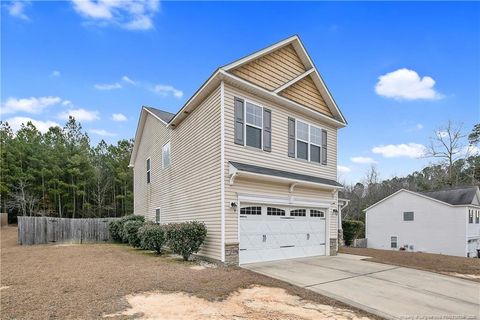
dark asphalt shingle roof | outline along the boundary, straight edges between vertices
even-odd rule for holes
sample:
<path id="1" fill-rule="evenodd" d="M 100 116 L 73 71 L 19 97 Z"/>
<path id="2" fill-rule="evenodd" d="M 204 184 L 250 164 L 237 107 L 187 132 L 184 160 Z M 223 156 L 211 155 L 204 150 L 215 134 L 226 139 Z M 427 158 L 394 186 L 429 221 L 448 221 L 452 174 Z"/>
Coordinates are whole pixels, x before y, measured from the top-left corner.
<path id="1" fill-rule="evenodd" d="M 477 191 L 477 187 L 464 187 L 460 188 L 429 192 L 423 192 L 419 194 L 421 194 L 434 199 L 454 205 L 463 205 L 472 204 Z"/>
<path id="2" fill-rule="evenodd" d="M 167 123 L 169 123 L 173 118 L 175 115 L 175 114 L 165 111 L 151 107 L 144 106 L 146 107 L 143 108 L 145 108 Z"/>
<path id="3" fill-rule="evenodd" d="M 247 164 L 237 162 L 229 161 L 233 166 L 239 170 L 242 171 L 260 174 L 291 179 L 304 181 L 322 184 L 334 186 L 338 187 L 342 187 L 342 185 L 336 181 L 329 179 L 312 176 L 285 171 L 263 167 Z"/>

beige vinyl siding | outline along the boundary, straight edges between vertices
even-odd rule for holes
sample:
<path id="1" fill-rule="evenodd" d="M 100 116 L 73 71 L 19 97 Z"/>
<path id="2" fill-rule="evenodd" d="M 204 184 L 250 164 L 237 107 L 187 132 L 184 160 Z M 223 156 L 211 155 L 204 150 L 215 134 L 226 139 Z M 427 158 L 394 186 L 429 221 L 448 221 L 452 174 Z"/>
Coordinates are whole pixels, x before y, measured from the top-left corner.
<path id="1" fill-rule="evenodd" d="M 281 92 L 279 94 L 289 99 L 327 115 L 333 118 L 333 116 L 325 101 L 316 87 L 311 77 L 312 76 L 307 76 Z"/>
<path id="2" fill-rule="evenodd" d="M 200 254 L 217 260 L 221 260 L 220 164 L 220 90 L 218 88 L 181 123 L 174 129 L 167 129 L 165 125 L 150 115 L 147 118 L 144 131 L 141 138 L 134 169 L 135 178 L 135 213 L 144 215 L 150 220 L 155 220 L 155 208 L 161 207 L 161 223 L 178 222 L 189 220 L 204 221 L 208 229 L 207 239 Z M 162 170 L 162 146 L 169 141 L 171 146 L 171 167 Z M 150 185 L 146 185 L 146 160 L 150 156 L 152 172 Z"/>
<path id="3" fill-rule="evenodd" d="M 230 207 L 230 202 L 238 202 L 238 194 L 256 195 L 260 197 L 270 196 L 277 197 L 287 197 L 292 196 L 296 198 L 314 200 L 318 202 L 333 203 L 334 199 L 330 190 L 323 190 L 318 188 L 296 187 L 293 193 L 289 193 L 289 184 L 283 183 L 264 182 L 259 179 L 255 179 L 238 177 L 231 187 L 228 180 L 226 180 L 225 195 L 226 214 L 225 215 L 225 239 L 226 243 L 238 242 L 238 212 Z M 336 217 L 331 210 L 336 207 L 332 205 L 327 213 L 330 213 L 330 238 L 337 238 L 337 224 Z"/>
<path id="4" fill-rule="evenodd" d="M 337 129 L 321 122 L 310 119 L 294 111 L 255 97 L 244 91 L 225 84 L 225 172 L 227 176 L 229 169 L 228 161 L 234 161 L 320 177 L 336 180 L 337 176 Z M 247 99 L 271 110 L 272 114 L 272 151 L 268 152 L 253 148 L 238 145 L 234 143 L 234 97 L 239 97 Z M 288 117 L 293 117 L 310 123 L 326 130 L 328 135 L 328 158 L 327 165 L 309 162 L 288 157 Z M 257 194 L 267 196 L 289 196 L 288 184 L 254 182 L 251 180 L 247 183 L 236 180 L 233 186 L 229 186 L 228 175 L 225 180 L 225 189 L 226 223 L 225 228 L 226 242 L 238 242 L 238 221 L 236 211 L 230 208 L 230 202 L 237 202 L 237 193 Z M 334 204 L 335 199 L 330 190 L 323 190 L 316 188 L 296 187 L 292 196 L 314 199 L 316 201 L 326 200 Z M 337 232 L 336 220 L 332 215 L 330 227 L 332 238 L 336 238 Z"/>
<path id="5" fill-rule="evenodd" d="M 246 80 L 272 91 L 298 76 L 306 71 L 304 66 L 292 46 L 293 45 L 289 45 L 260 58 L 232 70 L 232 73 Z"/>

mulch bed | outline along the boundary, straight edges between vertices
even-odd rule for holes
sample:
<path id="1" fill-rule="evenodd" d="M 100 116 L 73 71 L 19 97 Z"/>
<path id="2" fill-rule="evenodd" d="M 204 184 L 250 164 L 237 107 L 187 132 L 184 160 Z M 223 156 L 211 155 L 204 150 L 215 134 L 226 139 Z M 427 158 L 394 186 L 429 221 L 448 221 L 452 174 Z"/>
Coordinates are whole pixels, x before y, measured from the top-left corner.
<path id="1" fill-rule="evenodd" d="M 315 302 L 353 310 L 360 316 L 376 317 L 310 291 L 240 268 L 208 268 L 201 270 L 191 270 L 192 262 L 184 262 L 165 257 L 158 257 L 152 253 L 134 249 L 125 245 L 115 244 L 51 245 L 21 246 L 17 245 L 17 229 L 13 227 L 1 228 L 1 307 L 0 314 L 2 319 L 91 319 L 102 318 L 102 315 L 115 313 L 126 308 L 125 295 L 148 291 L 183 292 L 210 300 L 221 300 L 240 288 L 246 288 L 254 284 L 267 286 L 284 288 L 290 293 Z"/>
<path id="2" fill-rule="evenodd" d="M 440 273 L 447 274 L 452 274 L 456 273 L 460 274 L 480 276 L 480 259 L 459 257 L 453 256 L 426 253 L 399 251 L 383 250 L 363 248 L 356 248 L 344 247 L 339 250 L 342 253 L 359 255 L 371 257 L 371 258 L 365 260 L 376 262 L 412 268 Z M 478 282 L 480 282 L 480 279 L 469 279 Z"/>

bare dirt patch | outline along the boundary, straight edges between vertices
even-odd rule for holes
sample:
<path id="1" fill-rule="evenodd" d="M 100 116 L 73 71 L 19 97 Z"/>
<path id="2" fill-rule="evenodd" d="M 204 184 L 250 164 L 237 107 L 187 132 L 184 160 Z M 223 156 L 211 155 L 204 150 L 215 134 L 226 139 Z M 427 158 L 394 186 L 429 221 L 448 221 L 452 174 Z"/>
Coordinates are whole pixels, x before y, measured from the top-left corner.
<path id="1" fill-rule="evenodd" d="M 127 296 L 126 298 L 131 307 L 119 313 L 105 316 L 109 317 L 123 315 L 127 316 L 140 315 L 140 319 L 150 319 L 161 318 L 175 320 L 189 320 L 212 319 L 216 320 L 239 319 L 256 319 L 260 320 L 281 319 L 335 319 L 339 320 L 354 319 L 363 319 L 350 310 L 306 301 L 297 296 L 289 294 L 284 289 L 259 286 L 253 286 L 246 289 L 241 289 L 231 295 L 223 301 L 210 301 L 182 293 L 162 293 L 154 292 Z"/>
<path id="2" fill-rule="evenodd" d="M 342 247 L 339 252 L 350 254 L 366 256 L 370 257 L 365 261 L 370 261 L 394 265 L 412 268 L 445 274 L 475 281 L 480 283 L 480 259 L 459 257 L 436 254 L 413 252 L 382 250 L 363 248 L 358 248 Z"/>
<path id="3" fill-rule="evenodd" d="M 282 288 L 289 294 L 304 299 L 306 304 L 313 303 L 349 310 L 356 316 L 372 316 L 334 300 L 304 289 L 241 268 L 207 267 L 201 270 L 193 270 L 189 267 L 201 265 L 193 262 L 185 262 L 172 257 L 159 257 L 153 253 L 134 249 L 125 245 L 109 244 L 90 244 L 71 246 L 56 246 L 50 245 L 22 246 L 16 245 L 17 235 L 16 227 L 1 228 L 1 262 L 0 287 L 10 286 L 1 290 L 0 313 L 2 319 L 100 319 L 106 314 L 115 314 L 130 307 L 129 302 L 125 297 L 138 295 L 147 292 L 160 292 L 164 294 L 179 294 L 200 299 L 199 301 L 218 302 L 223 301 L 239 290 L 250 288 L 255 285 L 272 288 Z M 189 302 L 175 306 L 179 309 L 191 307 Z M 126 318 L 134 316 L 120 315 L 115 318 Z"/>

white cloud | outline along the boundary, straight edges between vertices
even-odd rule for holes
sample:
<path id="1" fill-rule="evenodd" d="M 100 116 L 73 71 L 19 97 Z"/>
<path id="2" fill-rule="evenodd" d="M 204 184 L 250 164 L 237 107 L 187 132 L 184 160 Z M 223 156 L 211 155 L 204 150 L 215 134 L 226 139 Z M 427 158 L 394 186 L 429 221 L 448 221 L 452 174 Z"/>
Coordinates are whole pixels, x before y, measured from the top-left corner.
<path id="1" fill-rule="evenodd" d="M 165 85 L 159 84 L 154 86 L 153 91 L 158 94 L 162 96 L 167 96 L 170 94 L 171 94 L 177 98 L 181 98 L 183 96 L 183 92 L 181 90 L 177 89 L 170 85 Z"/>
<path id="2" fill-rule="evenodd" d="M 351 172 L 351 168 L 350 168 L 346 166 L 343 166 L 339 165 L 338 164 L 337 169 L 340 174 L 345 174 Z"/>
<path id="3" fill-rule="evenodd" d="M 100 136 L 111 137 L 117 136 L 117 134 L 116 133 L 112 133 L 107 131 L 103 129 L 92 129 L 88 131 Z"/>
<path id="4" fill-rule="evenodd" d="M 122 85 L 119 83 L 115 83 L 111 84 L 95 84 L 94 87 L 95 89 L 100 90 L 111 90 L 118 89 L 122 88 Z"/>
<path id="5" fill-rule="evenodd" d="M 8 119 L 5 121 L 9 124 L 13 131 L 18 131 L 21 127 L 22 124 L 26 125 L 28 122 L 32 122 L 32 123 L 39 131 L 43 133 L 47 132 L 50 127 L 53 127 L 60 126 L 59 124 L 53 121 L 48 120 L 46 121 L 35 120 L 31 118 L 25 117 L 13 117 Z"/>
<path id="6" fill-rule="evenodd" d="M 112 114 L 112 120 L 116 122 L 123 122 L 128 120 L 126 116 L 121 113 L 116 113 Z"/>
<path id="7" fill-rule="evenodd" d="M 129 1 L 113 0 L 72 0 L 75 11 L 85 18 L 90 22 L 100 25 L 106 25 L 110 24 L 117 25 L 129 30 L 148 30 L 153 28 L 153 17 L 159 9 L 159 0 L 133 0 Z"/>
<path id="8" fill-rule="evenodd" d="M 123 81 L 130 84 L 135 85 L 138 83 L 127 76 L 125 74 L 122 78 Z"/>
<path id="9" fill-rule="evenodd" d="M 422 124 L 418 123 L 419 124 L 416 124 L 415 128 L 418 130 L 422 130 L 424 126 Z"/>
<path id="10" fill-rule="evenodd" d="M 403 157 L 414 158 L 419 158 L 425 155 L 426 150 L 425 146 L 420 144 L 414 143 L 410 143 L 406 144 L 401 144 L 393 145 L 395 144 L 377 146 L 372 149 L 372 153 L 379 154 L 387 158 Z"/>
<path id="11" fill-rule="evenodd" d="M 23 112 L 27 113 L 38 114 L 42 112 L 47 107 L 61 103 L 62 99 L 60 97 L 49 96 L 45 97 L 37 97 L 23 98 L 19 99 L 12 97 L 8 98 L 6 102 L 2 103 L 1 107 L 0 114 L 10 114 L 18 112 Z"/>
<path id="12" fill-rule="evenodd" d="M 355 157 L 351 157 L 350 160 L 355 163 L 362 164 L 373 164 L 377 163 L 373 158 L 369 157 L 366 157 L 359 156 Z"/>
<path id="13" fill-rule="evenodd" d="M 79 109 L 73 109 L 66 111 L 63 112 L 58 115 L 58 118 L 64 120 L 68 120 L 69 116 L 75 117 L 74 118 L 78 121 L 82 121 L 87 122 L 96 120 L 100 119 L 98 111 L 92 111 L 81 108 L 77 108 Z"/>
<path id="14" fill-rule="evenodd" d="M 29 18 L 25 13 L 25 11 L 26 7 L 31 3 L 28 1 L 12 1 L 8 7 L 8 11 L 10 15 L 10 16 L 18 18 L 27 21 L 31 20 Z"/>
<path id="15" fill-rule="evenodd" d="M 59 77 L 61 76 L 61 72 L 57 70 L 53 70 L 51 74 L 51 77 Z"/>
<path id="16" fill-rule="evenodd" d="M 471 145 L 464 147 L 461 151 L 461 153 L 466 157 L 472 156 L 476 156 L 480 155 L 480 148 L 476 146 Z"/>
<path id="17" fill-rule="evenodd" d="M 434 90 L 435 82 L 431 77 L 427 76 L 421 78 L 416 71 L 411 70 L 404 68 L 379 76 L 379 80 L 375 87 L 375 90 L 378 95 L 399 100 L 416 100 L 420 99 L 431 100 L 441 99 L 443 96 Z"/>

